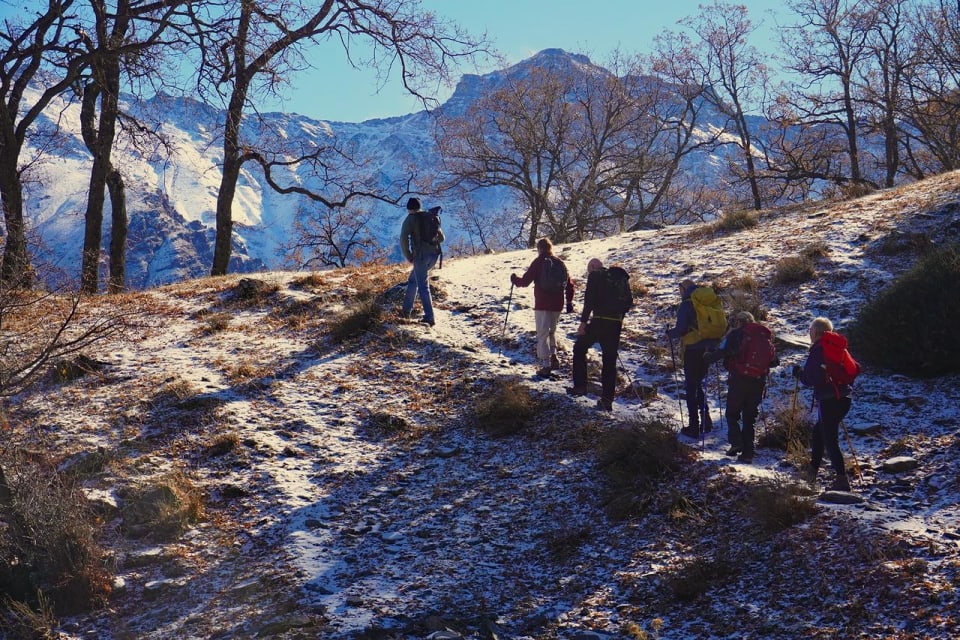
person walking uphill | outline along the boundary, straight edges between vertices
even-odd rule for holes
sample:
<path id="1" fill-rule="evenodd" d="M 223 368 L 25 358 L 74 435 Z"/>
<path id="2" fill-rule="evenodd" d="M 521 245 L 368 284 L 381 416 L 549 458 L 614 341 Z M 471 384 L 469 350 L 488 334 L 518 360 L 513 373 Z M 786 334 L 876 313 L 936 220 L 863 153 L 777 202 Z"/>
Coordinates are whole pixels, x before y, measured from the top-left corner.
<path id="1" fill-rule="evenodd" d="M 705 352 L 704 361 L 708 365 L 723 358 L 728 372 L 728 388 L 726 412 L 729 445 L 728 456 L 738 456 L 738 462 L 752 463 L 755 450 L 755 423 L 759 412 L 770 367 L 779 365 L 770 330 L 755 321 L 752 313 L 741 311 L 734 316 L 732 329 L 721 341 L 716 350 Z"/>
<path id="2" fill-rule="evenodd" d="M 708 348 L 715 347 L 726 330 L 726 322 L 719 299 L 711 288 L 697 286 L 692 280 L 684 279 L 680 284 L 681 302 L 678 308 L 675 326 L 666 331 L 671 341 L 679 338 L 683 346 L 681 353 L 685 383 L 686 404 L 688 411 L 688 425 L 680 430 L 681 434 L 697 440 L 702 432 L 712 431 L 712 422 L 703 383 L 709 368 L 703 357 Z"/>
<path id="3" fill-rule="evenodd" d="M 565 300 L 567 313 L 573 313 L 574 285 L 562 260 L 554 255 L 552 242 L 544 237 L 537 242 L 538 255 L 520 278 L 511 273 L 511 284 L 520 287 L 526 287 L 532 282 L 534 286 L 534 310 L 537 340 L 537 356 L 540 367 L 536 373 L 541 377 L 548 377 L 553 370 L 559 369 L 560 365 L 557 354 L 556 331 Z"/>
<path id="4" fill-rule="evenodd" d="M 577 331 L 578 336 L 573 348 L 573 387 L 566 390 L 569 395 L 580 396 L 587 394 L 587 376 L 586 351 L 598 342 L 602 351 L 601 396 L 597 403 L 597 409 L 611 411 L 616 387 L 616 369 L 623 318 L 633 304 L 632 294 L 629 284 L 629 276 L 625 270 L 619 267 L 604 268 L 601 260 L 594 258 L 588 262 L 588 275 L 580 324 Z"/>
<path id="5" fill-rule="evenodd" d="M 400 235 L 400 247 L 405 259 L 413 265 L 408 281 L 402 308 L 402 317 L 410 318 L 416 298 L 419 295 L 424 314 L 421 322 L 434 327 L 435 320 L 428 280 L 429 271 L 435 266 L 442 253 L 441 245 L 445 238 L 442 230 L 439 225 L 439 207 L 426 211 L 422 211 L 420 201 L 416 198 L 410 198 L 406 204 L 407 214 L 402 225 Z"/>
<path id="6" fill-rule="evenodd" d="M 823 341 L 824 335 L 834 330 L 830 319 L 819 317 L 812 320 L 809 330 L 811 345 L 804 366 L 794 365 L 793 373 L 803 385 L 813 387 L 815 399 L 818 405 L 818 419 L 813 430 L 810 467 L 808 471 L 811 478 L 815 478 L 826 451 L 836 475 L 830 490 L 849 491 L 850 487 L 839 442 L 840 423 L 852 407 L 851 388 L 849 384 L 833 382 L 829 379 Z"/>

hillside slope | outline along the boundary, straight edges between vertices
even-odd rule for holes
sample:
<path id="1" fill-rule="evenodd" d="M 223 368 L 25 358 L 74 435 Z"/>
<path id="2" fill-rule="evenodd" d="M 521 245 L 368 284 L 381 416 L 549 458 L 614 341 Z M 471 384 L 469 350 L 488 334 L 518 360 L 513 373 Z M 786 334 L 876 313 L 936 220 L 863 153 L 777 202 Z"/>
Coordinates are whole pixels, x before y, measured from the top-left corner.
<path id="1" fill-rule="evenodd" d="M 137 322 L 136 333 L 90 354 L 104 363 L 101 375 L 37 388 L 11 406 L 12 442 L 70 459 L 102 447 L 111 461 L 84 483 L 105 513 L 119 583 L 110 609 L 64 623 L 64 637 L 136 638 L 616 638 L 655 628 L 661 638 L 945 638 L 957 635 L 959 477 L 958 378 L 918 381 L 867 369 L 857 382 L 854 408 L 847 419 L 863 479 L 854 486 L 866 502 L 847 506 L 821 504 L 814 518 L 769 537 L 755 530 L 740 500 L 749 482 L 788 483 L 797 479 L 782 451 L 760 448 L 753 466 L 726 459 L 722 429 L 692 447 L 698 459 L 650 497 L 659 507 L 640 520 L 612 521 L 604 511 L 605 480 L 597 464 L 597 442 L 632 423 L 659 420 L 679 427 L 676 379 L 663 331 L 673 320 L 679 278 L 690 277 L 733 289 L 752 279 L 775 333 L 795 344 L 815 315 L 827 315 L 842 327 L 871 294 L 912 264 L 916 253 L 880 251 L 895 233 L 924 233 L 940 242 L 960 234 L 960 172 L 852 201 L 767 212 L 758 226 L 729 233 L 704 226 L 648 231 L 558 248 L 576 278 L 579 309 L 586 262 L 592 257 L 623 265 L 647 291 L 629 317 L 620 353 L 621 385 L 612 415 L 594 411 L 595 398 L 567 398 L 564 379 L 534 380 L 532 291 L 509 286 L 509 272 L 521 273 L 535 254 L 520 252 L 446 260 L 435 274 L 437 327 L 395 321 L 396 284 L 406 280 L 406 269 L 392 266 L 314 274 L 270 272 L 256 276 L 274 289 L 243 298 L 239 276 L 193 281 L 97 302 L 101 306 L 123 305 Z M 206 517 L 172 540 L 130 530 L 123 518 L 128 490 L 175 472 L 205 492 Z M 540 402 L 537 420 L 514 436 L 491 438 L 471 416 L 504 378 L 515 378 Z M 340 313 L 366 293 L 382 294 L 387 316 L 354 340 L 334 341 L 327 335 Z M 793 380 L 786 373 L 805 353 L 785 345 L 762 412 L 767 426 L 793 396 Z M 799 285 L 774 285 L 776 262 L 817 245 L 816 277 Z M 920 463 L 912 472 L 890 473 L 881 464 L 895 453 L 907 453 Z M 681 590 L 700 570 L 708 588 Z M 576 315 L 562 316 L 564 335 L 576 329 Z M 711 405 L 719 423 L 715 376 L 711 374 Z M 564 339 L 564 375 L 569 376 L 569 339 Z"/>

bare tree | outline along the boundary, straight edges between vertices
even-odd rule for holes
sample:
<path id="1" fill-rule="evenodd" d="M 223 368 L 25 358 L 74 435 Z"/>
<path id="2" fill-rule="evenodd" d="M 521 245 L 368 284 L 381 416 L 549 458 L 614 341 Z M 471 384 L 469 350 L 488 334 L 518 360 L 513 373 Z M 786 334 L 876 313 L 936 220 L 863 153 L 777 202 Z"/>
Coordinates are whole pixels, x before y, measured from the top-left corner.
<path id="1" fill-rule="evenodd" d="M 763 206 L 755 149 L 755 136 L 748 120 L 748 112 L 761 113 L 769 75 L 768 69 L 759 51 L 747 41 L 756 28 L 749 18 L 746 6 L 715 1 L 710 6 L 701 6 L 698 15 L 681 21 L 698 35 L 704 53 L 693 61 L 703 66 L 702 75 L 712 90 L 703 94 L 730 123 L 724 128 L 730 128 L 737 137 L 744 167 L 743 178 L 749 186 L 754 209 L 760 210 Z"/>
<path id="2" fill-rule="evenodd" d="M 125 189 L 121 173 L 113 164 L 111 157 L 121 116 L 120 109 L 121 76 L 125 66 L 135 74 L 130 65 L 142 65 L 156 55 L 155 49 L 171 46 L 161 38 L 168 31 L 177 8 L 187 1 L 120 0 L 112 13 L 103 0 L 89 0 L 92 13 L 91 36 L 86 30 L 80 33 L 90 58 L 90 73 L 83 83 L 81 107 L 81 125 L 82 137 L 93 158 L 87 199 L 84 242 L 81 261 L 81 290 L 90 294 L 97 291 L 105 190 L 110 194 L 112 216 L 110 250 L 110 273 L 108 290 L 115 293 L 125 289 L 125 255 L 127 224 Z"/>
<path id="3" fill-rule="evenodd" d="M 242 136 L 244 119 L 258 90 L 276 92 L 289 75 L 306 67 L 300 47 L 323 39 L 339 41 L 348 59 L 355 63 L 355 49 L 368 45 L 371 57 L 361 62 L 384 74 L 399 68 L 401 82 L 413 94 L 423 97 L 424 86 L 437 79 L 449 79 L 456 61 L 481 53 L 484 43 L 467 36 L 463 31 L 428 12 L 422 12 L 416 0 L 323 0 L 319 6 L 306 0 L 243 0 L 224 4 L 217 12 L 201 6 L 192 15 L 199 48 L 201 77 L 200 90 L 220 96 L 226 101 L 222 175 L 216 206 L 216 238 L 211 273 L 218 276 L 228 271 L 232 241 L 232 206 L 242 166 L 248 162 L 257 162 L 271 187 L 283 193 L 298 193 L 329 207 L 342 207 L 356 197 L 385 197 L 353 185 L 338 184 L 329 164 L 330 157 L 343 157 L 332 141 L 318 141 L 318 148 L 299 151 L 283 150 L 275 155 L 246 144 Z M 298 184 L 281 184 L 273 173 L 278 167 L 287 170 L 294 166 L 309 166 L 329 191 L 308 189 Z"/>
<path id="4" fill-rule="evenodd" d="M 89 61 L 81 47 L 82 35 L 70 28 L 75 24 L 73 12 L 74 0 L 50 0 L 35 12 L 19 12 L 16 17 L 6 19 L 0 34 L 0 133 L 0 196 L 3 208 L 6 237 L 0 271 L 0 284 L 6 286 L 29 287 L 32 283 L 32 277 L 23 207 L 23 185 L 20 158 L 26 136 L 46 108 L 76 82 Z M 33 87 L 40 92 L 30 100 L 25 100 L 25 95 Z"/>
<path id="5" fill-rule="evenodd" d="M 905 100 L 901 112 L 901 140 L 910 175 L 919 179 L 936 172 L 960 169 L 960 3 L 938 0 L 921 7 L 913 18 L 912 32 L 915 43 L 911 64 L 907 68 L 904 79 Z"/>
<path id="6" fill-rule="evenodd" d="M 306 216 L 298 216 L 294 231 L 296 239 L 283 249 L 284 254 L 289 256 L 298 267 L 309 267 L 319 263 L 321 266 L 339 268 L 385 258 L 385 252 L 378 244 L 369 227 L 372 214 L 370 209 L 357 206 L 343 207 L 330 207 L 320 206 Z"/>
<path id="7" fill-rule="evenodd" d="M 834 168 L 843 170 L 830 178 L 837 183 L 851 182 L 855 184 L 870 182 L 861 167 L 861 126 L 865 119 L 861 97 L 858 93 L 858 77 L 864 76 L 871 59 L 870 37 L 875 28 L 876 14 L 867 0 L 790 0 L 787 5 L 796 15 L 799 22 L 784 31 L 783 42 L 789 69 L 800 76 L 790 101 L 800 125 L 838 129 L 845 141 L 846 164 L 835 164 Z"/>

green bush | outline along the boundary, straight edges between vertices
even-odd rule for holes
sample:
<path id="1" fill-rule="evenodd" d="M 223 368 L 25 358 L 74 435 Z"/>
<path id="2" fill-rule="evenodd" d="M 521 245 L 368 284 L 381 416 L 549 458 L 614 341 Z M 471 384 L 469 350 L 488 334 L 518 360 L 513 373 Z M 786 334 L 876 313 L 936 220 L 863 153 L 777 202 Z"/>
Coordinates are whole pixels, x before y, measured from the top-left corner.
<path id="1" fill-rule="evenodd" d="M 856 358 L 909 376 L 932 377 L 960 371 L 960 333 L 957 329 L 957 323 L 960 318 L 960 244 L 951 244 L 925 256 L 909 271 L 880 292 L 862 308 L 849 332 L 850 348 Z"/>

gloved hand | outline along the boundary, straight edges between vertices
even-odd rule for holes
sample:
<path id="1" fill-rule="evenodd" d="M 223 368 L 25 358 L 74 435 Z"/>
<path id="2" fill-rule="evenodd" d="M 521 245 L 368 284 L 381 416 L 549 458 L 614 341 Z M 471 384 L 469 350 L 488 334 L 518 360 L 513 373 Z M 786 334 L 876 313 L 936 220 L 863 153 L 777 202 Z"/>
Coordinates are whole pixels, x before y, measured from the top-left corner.
<path id="1" fill-rule="evenodd" d="M 519 278 L 515 275 L 517 274 L 511 274 L 510 278 L 511 282 L 513 285 L 517 285 Z"/>
<path id="2" fill-rule="evenodd" d="M 568 303 L 566 307 L 566 312 L 568 313 L 572 313 L 574 312 L 574 308 L 572 303 Z"/>
<path id="3" fill-rule="evenodd" d="M 803 371 L 803 368 L 799 365 L 793 365 L 791 372 L 792 372 L 793 377 L 799 379 Z"/>

